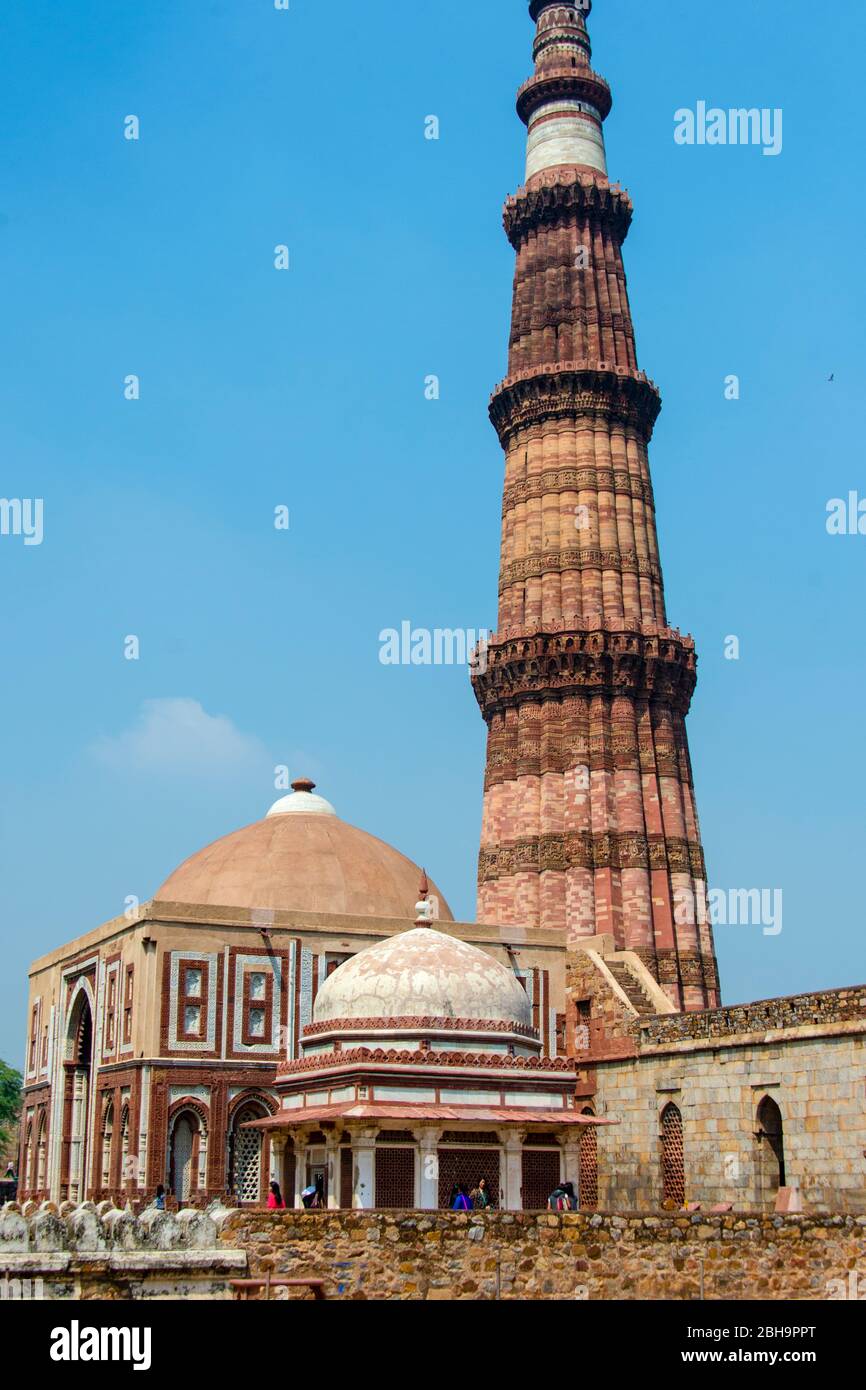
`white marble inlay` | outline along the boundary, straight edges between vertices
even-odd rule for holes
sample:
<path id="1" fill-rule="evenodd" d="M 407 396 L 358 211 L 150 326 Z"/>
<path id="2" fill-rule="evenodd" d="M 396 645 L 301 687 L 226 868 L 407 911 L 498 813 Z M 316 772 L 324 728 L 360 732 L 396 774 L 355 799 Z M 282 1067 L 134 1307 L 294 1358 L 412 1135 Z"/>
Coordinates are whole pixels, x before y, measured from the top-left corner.
<path id="1" fill-rule="evenodd" d="M 606 174 L 607 170 L 604 140 L 600 129 L 588 115 L 556 115 L 547 120 L 534 122 L 528 132 L 526 175 L 527 180 L 544 169 L 560 165 L 586 165 Z M 538 115 L 546 114 L 543 107 Z M 558 104 L 556 110 L 562 109 Z"/>

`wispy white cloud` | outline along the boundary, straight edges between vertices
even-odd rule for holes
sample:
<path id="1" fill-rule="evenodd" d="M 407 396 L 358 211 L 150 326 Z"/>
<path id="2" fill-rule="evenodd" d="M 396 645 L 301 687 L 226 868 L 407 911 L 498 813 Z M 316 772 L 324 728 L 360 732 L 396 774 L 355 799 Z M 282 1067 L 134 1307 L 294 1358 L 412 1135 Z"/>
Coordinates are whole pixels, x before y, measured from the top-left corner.
<path id="1" fill-rule="evenodd" d="M 91 753 L 103 765 L 117 771 L 167 774 L 180 773 L 219 777 L 224 774 L 267 770 L 270 762 L 266 748 L 256 737 L 242 733 L 227 716 L 209 714 L 199 701 L 191 698 L 174 697 L 147 700 L 143 703 L 136 724 L 114 736 L 103 736 L 91 745 Z"/>

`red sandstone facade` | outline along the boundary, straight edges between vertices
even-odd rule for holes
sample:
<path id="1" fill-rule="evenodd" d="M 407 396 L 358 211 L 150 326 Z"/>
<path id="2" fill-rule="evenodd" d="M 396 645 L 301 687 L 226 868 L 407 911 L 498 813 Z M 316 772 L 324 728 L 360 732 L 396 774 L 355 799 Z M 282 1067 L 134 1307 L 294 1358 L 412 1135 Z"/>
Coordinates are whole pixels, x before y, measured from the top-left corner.
<path id="1" fill-rule="evenodd" d="M 519 90 L 518 112 L 529 127 L 528 183 L 505 205 L 505 228 L 517 256 L 507 378 L 496 389 L 489 410 L 505 454 L 498 632 L 491 640 L 486 666 L 472 680 L 489 731 L 478 891 L 478 921 L 558 929 L 569 947 L 603 934 L 641 958 L 677 1009 L 699 1009 L 719 1003 L 715 955 L 706 909 L 706 880 L 685 725 L 696 676 L 695 644 L 667 624 L 647 448 L 660 407 L 659 393 L 639 368 L 621 254 L 633 211 L 628 195 L 606 179 L 602 130 L 612 102 L 606 82 L 591 70 L 584 6 L 533 0 L 535 75 Z"/>

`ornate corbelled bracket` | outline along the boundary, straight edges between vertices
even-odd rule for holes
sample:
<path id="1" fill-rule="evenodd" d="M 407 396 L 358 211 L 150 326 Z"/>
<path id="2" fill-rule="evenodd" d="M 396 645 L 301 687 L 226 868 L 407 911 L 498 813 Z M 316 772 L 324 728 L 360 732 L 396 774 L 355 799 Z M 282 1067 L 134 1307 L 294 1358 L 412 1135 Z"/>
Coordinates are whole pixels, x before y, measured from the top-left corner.
<path id="1" fill-rule="evenodd" d="M 696 684 L 697 660 L 693 642 L 678 636 L 650 637 L 636 631 L 576 631 L 537 635 L 489 646 L 485 670 L 473 673 L 472 685 L 485 720 L 528 699 L 561 698 L 568 696 L 626 696 L 664 702 L 683 716 L 687 713 Z"/>
<path id="2" fill-rule="evenodd" d="M 609 227 L 619 245 L 625 240 L 633 218 L 633 205 L 627 193 L 617 185 L 603 184 L 581 172 L 559 169 L 554 174 L 537 175 L 531 187 L 522 187 L 506 201 L 503 216 L 503 225 L 514 250 L 519 250 L 525 237 L 544 224 L 555 223 L 566 217 L 576 216 L 580 219 L 597 219 L 603 227 Z"/>
<path id="3" fill-rule="evenodd" d="M 491 398 L 489 414 L 504 449 L 515 431 L 553 419 L 596 416 L 630 425 L 648 442 L 661 409 L 660 394 L 654 384 L 642 374 L 635 374 L 603 364 L 559 363 L 552 367 L 510 377 L 501 383 Z"/>

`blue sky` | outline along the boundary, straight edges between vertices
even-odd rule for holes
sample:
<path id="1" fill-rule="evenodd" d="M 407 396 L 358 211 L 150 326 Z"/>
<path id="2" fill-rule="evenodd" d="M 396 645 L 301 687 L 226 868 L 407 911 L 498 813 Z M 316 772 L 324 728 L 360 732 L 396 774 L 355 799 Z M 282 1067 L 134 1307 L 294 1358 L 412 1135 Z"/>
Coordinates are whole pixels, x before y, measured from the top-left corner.
<path id="1" fill-rule="evenodd" d="M 414 6 L 293 0 L 287 14 L 267 0 L 147 0 L 147 4 L 7 0 L 0 29 L 3 170 L 0 200 L 2 496 L 45 498 L 43 545 L 0 536 L 2 680 L 0 783 L 0 1057 L 22 1058 L 28 961 L 152 894 L 178 861 L 216 836 L 258 818 L 274 799 L 273 766 L 312 776 L 343 815 L 427 864 L 460 917 L 472 917 L 485 733 L 463 669 L 382 667 L 377 634 L 405 620 L 427 628 L 494 626 L 502 463 L 485 404 L 505 365 L 513 259 L 500 225 L 501 201 L 521 183 L 524 136 L 512 98 L 531 68 L 532 29 L 522 0 L 445 0 Z M 863 976 L 864 536 L 827 536 L 826 502 L 866 488 L 862 435 L 864 344 L 861 72 L 866 11 L 856 0 L 728 0 L 724 5 L 597 0 L 591 22 L 595 64 L 615 93 L 606 133 L 611 176 L 630 189 L 637 215 L 624 251 L 641 362 L 665 400 L 651 452 L 670 620 L 697 638 L 701 674 L 689 730 L 711 885 L 784 890 L 783 932 L 728 926 L 716 934 L 728 1002 L 862 981 Z M 783 108 L 784 151 L 676 146 L 673 112 L 697 104 Z M 140 375 L 141 399 L 124 400 L 124 377 Z M 139 115 L 141 140 L 122 138 L 126 115 Z M 292 269 L 273 269 L 273 247 L 285 243 Z M 290 508 L 290 530 L 274 531 L 274 506 Z M 440 117 L 441 140 L 424 140 L 426 115 Z M 441 377 L 441 399 L 425 400 L 424 378 Z M 740 661 L 723 659 L 729 634 L 741 638 Z M 725 400 L 724 378 L 740 376 L 740 400 Z M 124 660 L 126 635 L 140 638 L 140 660 Z"/>

